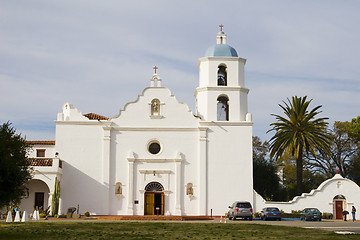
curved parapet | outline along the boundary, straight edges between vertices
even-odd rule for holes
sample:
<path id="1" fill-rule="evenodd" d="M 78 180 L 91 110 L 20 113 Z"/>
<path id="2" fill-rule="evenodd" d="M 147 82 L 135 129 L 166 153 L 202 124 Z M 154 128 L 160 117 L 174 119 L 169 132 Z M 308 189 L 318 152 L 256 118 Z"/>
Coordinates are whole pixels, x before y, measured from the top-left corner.
<path id="1" fill-rule="evenodd" d="M 334 213 L 334 197 L 341 195 L 346 198 L 346 204 L 344 205 L 344 209 L 348 209 L 356 203 L 360 197 L 360 187 L 356 183 L 349 179 L 343 178 L 340 174 L 336 174 L 333 178 L 327 180 L 320 184 L 318 188 L 312 190 L 308 193 L 304 193 L 300 196 L 294 197 L 291 201 L 285 202 L 266 201 L 259 195 L 254 191 L 254 203 L 256 211 L 260 211 L 264 207 L 276 206 L 286 212 L 290 212 L 293 210 L 301 210 L 305 208 L 311 207 L 315 207 L 323 212 Z"/>
<path id="2" fill-rule="evenodd" d="M 125 104 L 124 108 L 118 114 L 109 120 L 120 126 L 181 126 L 186 125 L 191 127 L 197 127 L 198 120 L 194 116 L 188 105 L 182 102 L 178 101 L 168 88 L 164 87 L 147 87 L 138 96 L 136 100 Z"/>

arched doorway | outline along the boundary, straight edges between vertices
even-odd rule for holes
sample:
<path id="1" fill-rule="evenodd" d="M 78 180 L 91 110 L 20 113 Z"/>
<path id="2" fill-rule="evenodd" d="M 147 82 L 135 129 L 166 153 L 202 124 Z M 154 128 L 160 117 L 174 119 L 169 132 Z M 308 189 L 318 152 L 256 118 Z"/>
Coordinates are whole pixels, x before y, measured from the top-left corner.
<path id="1" fill-rule="evenodd" d="M 31 179 L 25 186 L 27 190 L 27 194 L 26 195 L 21 201 L 21 202 L 20 206 L 23 211 L 26 210 L 27 212 L 31 212 L 36 208 L 40 209 L 41 210 L 46 210 L 48 206 L 52 204 L 48 202 L 49 196 L 49 192 L 50 192 L 49 188 L 46 183 L 41 180 L 37 179 Z"/>
<path id="2" fill-rule="evenodd" d="M 144 215 L 164 215 L 164 189 L 162 185 L 160 183 L 156 182 L 152 182 L 148 184 L 147 184 L 145 188 L 145 195 L 144 204 L 145 202 L 144 209 Z"/>
<path id="3" fill-rule="evenodd" d="M 344 208 L 344 204 L 346 200 L 345 196 L 341 195 L 338 195 L 333 198 L 334 214 L 335 219 L 342 219 L 343 217 L 342 213 Z"/>

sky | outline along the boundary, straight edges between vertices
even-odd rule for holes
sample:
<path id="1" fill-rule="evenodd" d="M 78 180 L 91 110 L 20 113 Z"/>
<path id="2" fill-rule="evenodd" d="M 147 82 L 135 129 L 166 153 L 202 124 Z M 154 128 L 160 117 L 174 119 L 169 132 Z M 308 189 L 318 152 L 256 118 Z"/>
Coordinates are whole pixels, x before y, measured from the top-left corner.
<path id="1" fill-rule="evenodd" d="M 194 90 L 198 85 L 197 60 L 204 56 L 206 49 L 216 43 L 216 37 L 220 24 L 224 25 L 223 31 L 227 34 L 227 44 L 235 48 L 240 57 L 247 59 L 245 67 L 245 87 L 251 89 L 248 96 L 249 110 L 253 117 L 253 135 L 269 141 L 273 133 L 267 133 L 275 119 L 271 114 L 282 114 L 279 104 L 294 96 L 306 96 L 312 100 L 311 108 L 322 105 L 320 117 L 329 117 L 329 128 L 336 121 L 348 121 L 360 115 L 360 13 L 360 1 L 352 0 L 221 0 L 185 0 L 179 1 L 157 0 L 148 1 L 98 0 L 63 0 L 59 1 L 37 0 L 2 0 L 0 6 L 0 124 L 10 121 L 13 127 L 28 140 L 55 140 L 55 121 L 65 102 L 69 102 L 84 114 L 92 112 L 108 117 L 116 116 L 127 102 L 136 100 L 138 95 L 148 86 L 155 65 L 159 67 L 157 72 L 162 79 L 162 86 L 168 87 L 179 101 L 187 103 L 195 114 Z"/>

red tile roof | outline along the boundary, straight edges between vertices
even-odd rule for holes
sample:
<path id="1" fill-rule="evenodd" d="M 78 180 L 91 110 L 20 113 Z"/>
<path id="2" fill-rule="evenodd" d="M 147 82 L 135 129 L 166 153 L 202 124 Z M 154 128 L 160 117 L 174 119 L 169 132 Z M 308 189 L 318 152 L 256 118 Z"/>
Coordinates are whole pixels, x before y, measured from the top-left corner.
<path id="1" fill-rule="evenodd" d="M 106 120 L 110 119 L 104 116 L 93 113 L 90 113 L 82 115 L 84 116 L 91 120 Z"/>
<path id="2" fill-rule="evenodd" d="M 31 145 L 55 145 L 55 141 L 27 141 L 25 142 Z"/>

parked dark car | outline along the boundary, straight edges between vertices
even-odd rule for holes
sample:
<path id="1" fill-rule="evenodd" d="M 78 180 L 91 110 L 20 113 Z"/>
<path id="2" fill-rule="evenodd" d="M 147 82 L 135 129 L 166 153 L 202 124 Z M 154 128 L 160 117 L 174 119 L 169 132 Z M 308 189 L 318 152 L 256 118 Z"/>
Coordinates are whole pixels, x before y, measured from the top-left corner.
<path id="1" fill-rule="evenodd" d="M 321 221 L 322 217 L 322 213 L 316 208 L 305 208 L 300 214 L 300 220 L 311 221 Z"/>
<path id="2" fill-rule="evenodd" d="M 268 220 L 272 219 L 281 221 L 282 215 L 279 209 L 275 207 L 266 207 L 268 208 L 264 208 L 261 212 L 261 220 Z"/>
<path id="3" fill-rule="evenodd" d="M 228 216 L 229 220 L 235 220 L 238 218 L 242 218 L 250 220 L 254 219 L 253 218 L 253 210 L 250 202 L 235 201 L 231 206 L 229 206 Z"/>

